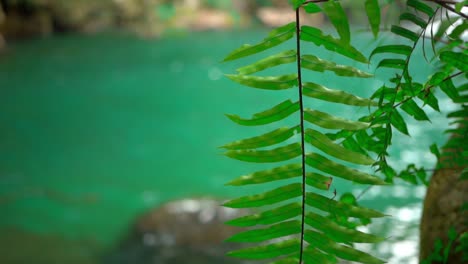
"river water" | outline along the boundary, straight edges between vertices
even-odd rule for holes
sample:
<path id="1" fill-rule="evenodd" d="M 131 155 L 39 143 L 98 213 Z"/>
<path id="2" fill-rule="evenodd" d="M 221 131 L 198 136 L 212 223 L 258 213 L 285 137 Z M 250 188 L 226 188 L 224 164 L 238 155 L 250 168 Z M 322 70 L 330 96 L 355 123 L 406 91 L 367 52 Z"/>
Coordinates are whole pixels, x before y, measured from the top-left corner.
<path id="1" fill-rule="evenodd" d="M 0 55 L 0 230 L 6 230 L 19 239 L 23 233 L 42 236 L 57 235 L 72 241 L 93 241 L 99 248 L 111 245 L 128 230 L 130 224 L 138 215 L 166 201 L 178 198 L 205 196 L 224 198 L 237 196 L 242 193 L 239 188 L 225 187 L 224 183 L 241 174 L 254 171 L 262 166 L 241 163 L 225 158 L 217 147 L 228 142 L 267 131 L 273 127 L 255 129 L 237 126 L 224 117 L 223 113 L 235 113 L 245 117 L 283 101 L 286 95 L 295 98 L 295 93 L 260 91 L 239 86 L 222 76 L 250 60 L 223 64 L 219 63 L 227 53 L 241 44 L 260 40 L 266 31 L 260 31 L 192 33 L 155 40 L 145 40 L 119 35 L 81 36 L 72 35 L 48 38 L 13 44 L 5 54 Z M 378 255 L 389 259 L 391 263 L 414 263 L 417 250 L 417 227 L 425 188 L 400 184 L 391 188 L 373 188 L 360 199 L 363 204 L 382 210 L 393 216 L 372 225 L 371 230 L 392 238 L 374 249 Z M 431 142 L 444 143 L 445 137 L 439 133 L 448 126 L 443 114 L 429 111 L 434 122 L 417 123 L 408 118 L 411 139 L 395 133 L 392 162 L 401 168 L 407 162 L 420 162 L 430 169 L 436 161 L 426 148 Z M 308 72 L 304 77 L 333 87 L 342 87 L 363 96 L 369 95 L 385 78 L 358 80 Z M 309 101 L 311 107 L 345 116 L 355 116 L 367 109 L 350 110 L 317 101 Z M 364 33 L 354 39 L 356 46 L 368 55 L 373 44 L 371 36 Z M 413 68 L 416 80 L 431 70 L 419 53 Z M 336 187 L 338 194 L 350 191 L 359 195 L 359 187 L 338 183 Z M 331 56 L 309 44 L 304 50 L 329 59 L 347 60 Z M 271 74 L 295 70 L 292 65 L 273 70 Z M 374 74 L 375 64 L 358 66 Z M 441 108 L 451 109 L 446 100 L 441 100 Z M 388 36 L 378 41 L 392 41 Z M 287 43 L 286 48 L 293 48 L 294 43 Z M 22 248 L 22 254 L 28 254 L 28 249 Z"/>

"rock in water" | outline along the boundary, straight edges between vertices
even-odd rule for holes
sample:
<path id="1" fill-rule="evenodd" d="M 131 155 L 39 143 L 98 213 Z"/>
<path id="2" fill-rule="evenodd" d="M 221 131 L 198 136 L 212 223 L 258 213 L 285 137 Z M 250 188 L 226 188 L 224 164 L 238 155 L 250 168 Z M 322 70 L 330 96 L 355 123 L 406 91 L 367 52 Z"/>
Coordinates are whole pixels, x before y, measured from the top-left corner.
<path id="1" fill-rule="evenodd" d="M 225 263 L 229 264 L 250 263 L 224 256 L 227 251 L 235 249 L 236 244 L 222 242 L 227 238 L 241 230 L 241 229 L 223 224 L 228 220 L 243 215 L 246 211 L 222 207 L 220 201 L 209 199 L 185 199 L 170 202 L 157 209 L 146 214 L 137 220 L 130 234 L 110 256 L 106 257 L 105 263 L 114 264 L 182 264 L 186 263 L 195 264 L 214 264 Z"/>

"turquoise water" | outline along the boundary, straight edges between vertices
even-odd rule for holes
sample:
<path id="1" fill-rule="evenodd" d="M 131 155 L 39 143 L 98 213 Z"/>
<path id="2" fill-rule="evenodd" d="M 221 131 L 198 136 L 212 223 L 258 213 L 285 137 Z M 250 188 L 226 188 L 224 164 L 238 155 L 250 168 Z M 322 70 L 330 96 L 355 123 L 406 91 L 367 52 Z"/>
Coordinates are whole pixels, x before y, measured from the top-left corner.
<path id="1" fill-rule="evenodd" d="M 240 189 L 223 186 L 225 182 L 241 174 L 265 167 L 242 163 L 225 158 L 217 147 L 225 143 L 270 130 L 277 125 L 261 128 L 245 128 L 232 124 L 222 113 L 235 113 L 246 117 L 280 102 L 287 96 L 295 99 L 296 91 L 269 92 L 240 87 L 222 76 L 249 61 L 221 64 L 223 56 L 241 44 L 261 39 L 262 31 L 243 32 L 208 32 L 156 40 L 146 40 L 117 35 L 56 37 L 13 44 L 7 53 L 0 56 L 0 224 L 4 228 L 13 227 L 41 234 L 57 234 L 73 239 L 91 239 L 108 246 L 128 231 L 129 225 L 140 214 L 168 200 L 185 197 L 208 196 L 226 198 L 241 194 Z M 426 122 L 422 128 L 411 121 L 410 130 L 417 142 L 405 137 L 395 143 L 393 162 L 400 164 L 402 159 L 419 161 L 431 168 L 434 160 L 421 145 L 434 141 L 440 143 L 445 139 L 438 133 L 448 126 L 441 115 L 432 112 L 434 127 Z M 425 191 L 402 186 L 398 194 L 393 190 L 371 190 L 361 201 L 370 207 L 387 208 L 393 198 L 395 207 L 418 206 Z M 306 73 L 304 77 L 333 87 L 343 87 L 363 96 L 373 93 L 371 88 L 380 85 L 383 79 L 356 80 L 348 78 L 336 78 L 329 74 Z M 317 109 L 347 116 L 355 116 L 367 109 L 348 110 L 310 100 L 310 105 Z M 359 48 L 369 55 L 372 39 L 367 35 L 363 34 L 354 40 Z M 343 193 L 356 187 L 338 183 L 338 193 Z M 422 76 L 431 68 L 414 65 L 414 69 Z M 270 72 L 294 71 L 293 66 L 285 66 Z M 323 50 L 308 45 L 306 51 L 323 54 Z M 374 73 L 373 66 L 364 65 L 359 68 Z"/>

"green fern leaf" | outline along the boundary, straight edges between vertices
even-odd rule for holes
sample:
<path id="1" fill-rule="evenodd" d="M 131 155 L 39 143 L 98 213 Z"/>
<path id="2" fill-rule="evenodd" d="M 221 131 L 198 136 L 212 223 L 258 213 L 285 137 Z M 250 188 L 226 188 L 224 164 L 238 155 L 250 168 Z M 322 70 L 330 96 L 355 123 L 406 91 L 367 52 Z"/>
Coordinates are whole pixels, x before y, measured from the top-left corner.
<path id="1" fill-rule="evenodd" d="M 412 41 L 412 42 L 416 42 L 419 38 L 418 34 L 415 33 L 410 30 L 407 29 L 396 25 L 393 25 L 391 28 L 391 32 L 408 39 Z"/>
<path id="2" fill-rule="evenodd" d="M 301 229 L 301 222 L 297 220 L 290 220 L 292 221 L 287 221 L 279 223 L 263 229 L 257 229 L 245 231 L 234 235 L 226 240 L 232 242 L 260 242 L 282 237 L 286 236 L 300 233 Z"/>
<path id="3" fill-rule="evenodd" d="M 458 92 L 452 81 L 453 80 L 448 79 L 443 82 L 440 83 L 439 86 L 443 92 L 449 96 L 452 100 L 457 101 L 459 98 L 460 97 Z"/>
<path id="4" fill-rule="evenodd" d="M 379 32 L 380 22 L 381 20 L 380 7 L 377 0 L 366 0 L 365 4 L 365 8 L 366 12 L 374 37 L 377 38 Z"/>
<path id="5" fill-rule="evenodd" d="M 307 196 L 306 203 L 307 205 L 318 209 L 322 211 L 330 213 L 347 217 L 366 218 L 378 218 L 386 216 L 378 211 L 358 206 L 351 205 L 346 203 L 339 202 L 329 198 L 309 191 L 306 195 Z"/>
<path id="6" fill-rule="evenodd" d="M 404 134 L 409 135 L 409 134 L 406 123 L 403 118 L 400 114 L 395 108 L 392 112 L 390 120 L 392 125 Z"/>
<path id="7" fill-rule="evenodd" d="M 413 49 L 409 46 L 405 45 L 382 45 L 384 46 L 379 46 L 373 50 L 369 58 L 370 60 L 375 54 L 386 53 L 400 54 L 403 55 L 408 56 L 411 54 L 412 50 Z"/>
<path id="8" fill-rule="evenodd" d="M 324 252 L 316 250 L 316 249 L 309 246 L 304 251 L 304 258 L 306 261 L 306 263 L 311 263 L 336 264 L 338 261 L 335 257 L 324 253 Z"/>
<path id="9" fill-rule="evenodd" d="M 249 196 L 246 196 L 229 201 L 224 204 L 224 206 L 234 208 L 246 208 L 257 207 L 274 204 L 283 201 L 300 196 L 302 195 L 301 184 L 297 183 L 293 183 L 261 194 Z"/>
<path id="10" fill-rule="evenodd" d="M 429 105 L 431 108 L 438 112 L 440 112 L 440 110 L 437 99 L 432 92 L 427 92 L 429 93 L 423 94 L 422 93 L 418 95 L 418 98 L 422 100 L 424 103 L 425 104 Z"/>
<path id="11" fill-rule="evenodd" d="M 402 13 L 399 18 L 400 21 L 407 20 L 405 21 L 409 21 L 417 25 L 421 28 L 423 29 L 427 27 L 427 22 L 423 19 L 411 13 L 409 13 L 405 12 L 407 13 Z"/>
<path id="12" fill-rule="evenodd" d="M 242 67 L 237 69 L 237 72 L 242 75 L 245 75 L 254 73 L 273 67 L 283 64 L 286 64 L 291 63 L 296 61 L 296 51 L 294 50 L 288 50 L 268 57 L 264 59 L 258 61 L 250 65 Z"/>
<path id="13" fill-rule="evenodd" d="M 309 97 L 331 102 L 345 104 L 345 105 L 362 106 L 377 106 L 378 104 L 371 100 L 363 98 L 347 93 L 343 91 L 339 90 L 330 89 L 318 84 L 308 82 L 303 84 L 303 94 Z"/>
<path id="14" fill-rule="evenodd" d="M 255 45 L 244 45 L 238 49 L 235 50 L 231 53 L 223 60 L 224 62 L 234 60 L 255 54 L 271 48 L 280 44 L 292 38 L 294 34 L 295 23 L 293 22 L 278 28 L 270 32 L 267 38 L 265 38 L 263 42 Z"/>
<path id="15" fill-rule="evenodd" d="M 326 70 L 334 72 L 336 75 L 341 76 L 354 77 L 369 78 L 373 76 L 373 75 L 362 71 L 350 66 L 340 65 L 330 61 L 324 60 L 312 55 L 303 55 L 301 59 L 301 66 L 307 69 L 320 72 L 324 72 Z"/>
<path id="16" fill-rule="evenodd" d="M 311 153 L 306 155 L 306 164 L 310 166 L 319 170 L 338 177 L 358 183 L 364 184 L 385 185 L 386 183 L 378 177 L 353 169 L 340 164 L 330 160 L 319 154 L 315 153 Z"/>
<path id="17" fill-rule="evenodd" d="M 358 164 L 367 165 L 371 165 L 375 163 L 375 161 L 369 157 L 353 151 L 347 150 L 349 149 L 344 148 L 330 140 L 328 137 L 317 131 L 312 129 L 307 129 L 305 132 L 306 138 L 305 136 L 306 141 L 314 146 L 320 150 L 336 158 L 346 161 Z"/>
<path id="18" fill-rule="evenodd" d="M 241 125 L 250 126 L 254 126 L 267 124 L 281 120 L 298 111 L 300 107 L 298 102 L 294 103 L 289 100 L 287 100 L 270 109 L 253 115 L 253 118 L 249 119 L 243 119 L 236 115 L 229 114 L 225 115 L 234 122 Z"/>
<path id="19" fill-rule="evenodd" d="M 443 62 L 453 66 L 464 72 L 468 72 L 468 55 L 465 54 L 460 52 L 446 51 L 445 51 L 440 54 L 440 60 Z"/>
<path id="20" fill-rule="evenodd" d="M 256 184 L 274 181 L 292 178 L 294 177 L 298 177 L 302 175 L 302 164 L 287 164 L 289 165 L 284 165 L 273 169 L 260 171 L 250 174 L 242 176 L 226 184 L 228 185 L 239 186 L 251 184 Z"/>
<path id="21" fill-rule="evenodd" d="M 354 229 L 346 228 L 327 218 L 318 214 L 310 212 L 305 219 L 305 223 L 316 230 L 320 230 L 333 240 L 336 242 L 345 243 L 349 242 L 362 243 L 377 243 L 383 241 L 384 239 L 376 236 L 358 231 Z"/>
<path id="22" fill-rule="evenodd" d="M 310 172 L 308 173 L 306 173 L 306 184 L 309 186 L 322 190 L 327 190 L 329 189 L 332 182 L 333 177 L 328 177 L 318 173 Z"/>
<path id="23" fill-rule="evenodd" d="M 337 117 L 331 115 L 317 110 L 306 109 L 304 112 L 304 119 L 309 122 L 321 127 L 329 129 L 337 129 L 356 130 L 365 129 L 369 127 L 371 124 L 357 121 L 353 121 Z"/>
<path id="24" fill-rule="evenodd" d="M 283 161 L 289 160 L 294 158 L 300 156 L 302 152 L 301 147 L 299 143 L 293 143 L 283 147 L 279 147 L 271 150 L 234 150 L 226 152 L 225 155 L 234 159 L 250 162 L 263 163 L 267 163 Z"/>
<path id="25" fill-rule="evenodd" d="M 413 116 L 416 120 L 423 121 L 430 121 L 429 117 L 427 115 L 424 111 L 424 110 L 419 107 L 414 101 L 415 100 L 408 100 L 403 104 L 402 104 L 401 108 L 407 113 L 411 116 Z"/>
<path id="26" fill-rule="evenodd" d="M 308 26 L 301 26 L 301 40 L 308 41 L 313 43 L 318 46 L 323 46 L 328 50 L 332 51 L 347 57 L 360 62 L 366 63 L 368 62 L 365 56 L 355 48 L 349 44 L 347 44 L 328 35 L 324 35 L 321 30 Z"/>
<path id="27" fill-rule="evenodd" d="M 265 211 L 261 213 L 240 217 L 227 222 L 225 223 L 232 226 L 245 227 L 249 227 L 257 225 L 267 225 L 287 220 L 296 217 L 300 215 L 302 211 L 302 205 L 299 203 L 291 203 L 274 209 Z"/>
<path id="28" fill-rule="evenodd" d="M 339 1 L 327 1 L 323 6 L 323 10 L 330 20 L 339 34 L 341 41 L 345 43 L 349 43 L 351 36 L 347 16 L 341 5 Z"/>
<path id="29" fill-rule="evenodd" d="M 297 85 L 297 74 L 290 74 L 278 76 L 270 77 L 251 76 L 247 75 L 243 75 L 225 74 L 228 78 L 243 85 L 255 88 L 271 90 L 282 90 L 291 88 Z"/>
<path id="30" fill-rule="evenodd" d="M 387 68 L 391 68 L 398 69 L 402 70 L 406 68 L 406 61 L 401 59 L 382 59 L 377 66 L 377 68 L 382 68 L 380 67 Z"/>
<path id="31" fill-rule="evenodd" d="M 233 150 L 246 149 L 250 149 L 271 146 L 283 142 L 291 137 L 295 134 L 300 132 L 300 126 L 296 126 L 291 128 L 286 127 L 280 128 L 262 135 L 242 140 L 237 141 L 227 144 L 221 147 L 224 148 Z"/>
<path id="32" fill-rule="evenodd" d="M 308 229 L 304 235 L 304 239 L 312 245 L 328 253 L 332 253 L 340 258 L 351 261 L 358 261 L 362 263 L 371 264 L 381 264 L 385 263 L 385 262 L 372 256 L 368 254 L 350 247 L 335 243 L 322 234 Z"/>
<path id="33" fill-rule="evenodd" d="M 415 8 L 415 9 L 424 13 L 430 17 L 434 15 L 434 13 L 433 9 L 429 6 L 417 0 L 408 0 L 407 3 L 408 6 Z"/>

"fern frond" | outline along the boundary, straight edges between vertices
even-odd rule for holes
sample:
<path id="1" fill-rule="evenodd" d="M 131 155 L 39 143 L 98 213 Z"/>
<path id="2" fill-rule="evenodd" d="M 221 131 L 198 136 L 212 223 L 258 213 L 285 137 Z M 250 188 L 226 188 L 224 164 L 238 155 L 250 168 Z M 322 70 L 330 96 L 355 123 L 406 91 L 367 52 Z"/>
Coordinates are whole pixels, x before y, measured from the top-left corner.
<path id="1" fill-rule="evenodd" d="M 318 191 L 328 191 L 335 176 L 358 184 L 385 185 L 384 181 L 375 175 L 359 170 L 354 166 L 371 166 L 377 162 L 362 148 L 350 147 L 353 137 L 340 141 L 341 136 L 349 137 L 357 133 L 376 130 L 380 125 L 371 123 L 367 120 L 351 120 L 318 110 L 306 107 L 305 97 L 315 98 L 332 104 L 341 104 L 347 107 L 377 107 L 377 102 L 337 89 L 332 89 L 321 84 L 303 81 L 302 70 L 329 72 L 343 78 L 368 78 L 373 76 L 352 66 L 339 64 L 320 58 L 314 54 L 301 54 L 301 41 L 323 47 L 330 52 L 344 56 L 358 62 L 367 63 L 366 57 L 349 43 L 351 38 L 348 20 L 339 2 L 330 1 L 323 5 L 323 12 L 329 16 L 339 35 L 339 39 L 326 35 L 320 29 L 304 25 L 299 27 L 299 8 L 306 6 L 306 11 L 317 12 L 317 5 L 306 1 L 294 1 L 296 5 L 296 22 L 274 29 L 261 43 L 254 45 L 245 45 L 229 54 L 225 61 L 238 59 L 262 52 L 291 38 L 291 31 L 296 37 L 296 49 L 281 52 L 237 69 L 238 74 L 225 75 L 230 79 L 245 86 L 267 90 L 284 90 L 298 87 L 299 97 L 296 102 L 288 99 L 267 110 L 255 114 L 249 119 L 233 115 L 226 115 L 235 123 L 247 126 L 258 126 L 278 122 L 293 115 L 299 117 L 298 124 L 291 127 L 280 127 L 264 134 L 235 141 L 222 147 L 228 150 L 225 155 L 238 160 L 256 163 L 288 163 L 238 177 L 227 184 L 232 186 L 255 185 L 273 182 L 278 186 L 271 190 L 241 197 L 227 202 L 224 206 L 235 208 L 259 208 L 256 213 L 231 220 L 226 224 L 252 228 L 227 239 L 232 242 L 261 243 L 247 248 L 230 252 L 230 256 L 249 259 L 270 259 L 271 263 L 337 263 L 339 258 L 364 263 L 384 263 L 378 259 L 353 248 L 353 243 L 377 243 L 383 239 L 377 236 L 357 231 L 348 218 L 366 219 L 384 217 L 380 212 L 349 203 L 345 199 L 337 201 L 318 193 Z M 296 72 L 277 76 L 256 76 L 251 74 L 294 62 L 297 66 Z M 336 136 L 323 131 L 337 132 Z M 381 52 L 389 51 L 382 48 Z"/>

